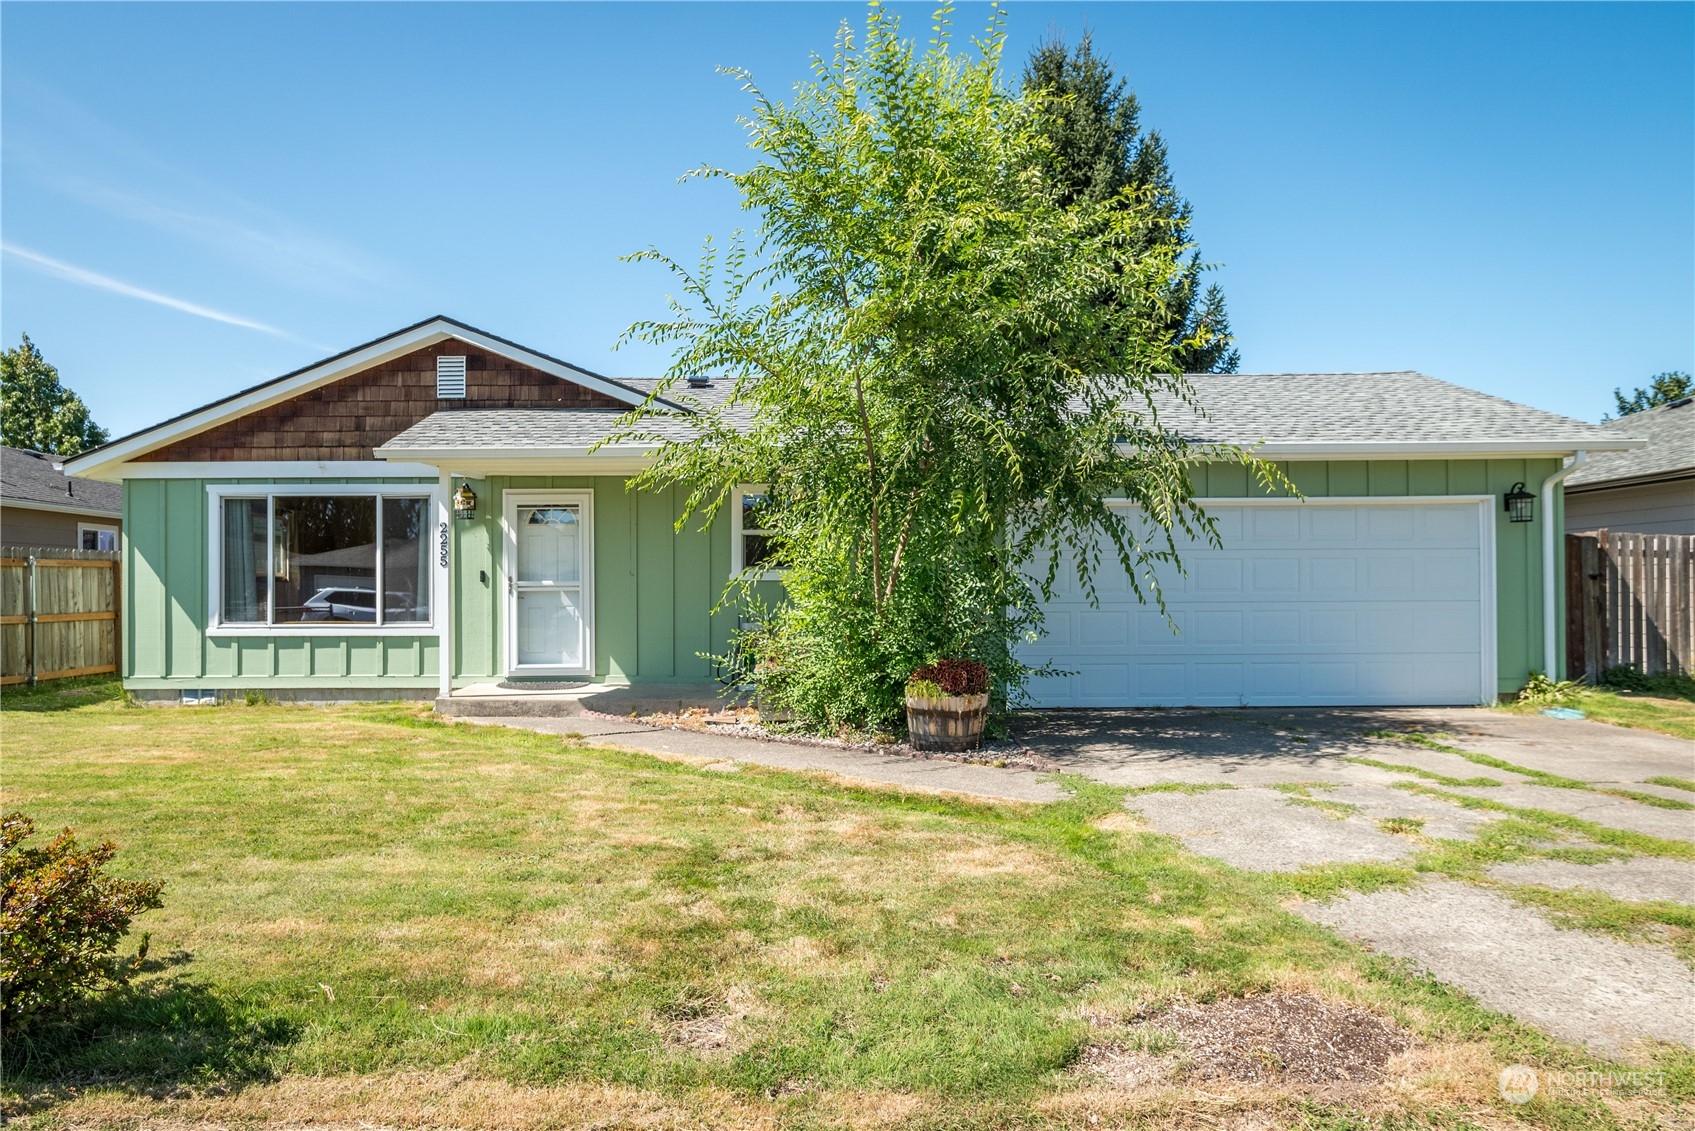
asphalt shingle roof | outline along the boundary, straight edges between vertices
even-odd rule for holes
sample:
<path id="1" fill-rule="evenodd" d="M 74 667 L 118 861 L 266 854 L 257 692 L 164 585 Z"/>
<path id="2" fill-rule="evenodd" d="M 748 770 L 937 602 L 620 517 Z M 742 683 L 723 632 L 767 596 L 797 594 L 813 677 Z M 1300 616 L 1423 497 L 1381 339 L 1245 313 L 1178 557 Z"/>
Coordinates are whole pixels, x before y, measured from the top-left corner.
<path id="1" fill-rule="evenodd" d="M 1163 424 L 1193 441 L 1239 444 L 1356 443 L 1455 443 L 1543 441 L 1582 448 L 1584 441 L 1615 440 L 1634 433 L 1588 424 L 1412 372 L 1381 373 L 1192 375 L 1191 382 L 1204 414 L 1167 396 L 1155 400 Z M 538 449 L 588 446 L 610 435 L 620 414 L 614 410 L 517 410 L 450 410 L 433 414 L 384 445 L 385 450 Z M 722 402 L 730 383 L 717 380 L 710 389 L 673 389 L 673 397 L 707 407 Z M 650 418 L 643 426 L 667 438 L 686 439 L 692 430 L 687 417 Z M 622 383 L 645 392 L 658 383 L 652 379 L 627 379 Z"/>
<path id="2" fill-rule="evenodd" d="M 1615 481 L 1632 480 L 1695 472 L 1695 401 L 1686 400 L 1631 414 L 1598 426 L 1610 434 L 1645 439 L 1649 445 L 1639 450 L 1595 454 L 1566 480 L 1567 487 L 1591 486 Z"/>
<path id="3" fill-rule="evenodd" d="M 1377 373 L 1277 374 L 1199 374 L 1189 378 L 1207 418 L 1168 398 L 1161 406 L 1163 423 L 1192 440 L 1247 445 L 1259 443 L 1469 443 L 1493 441 L 1616 439 L 1622 434 L 1604 432 L 1596 426 L 1503 399 L 1412 371 Z"/>
<path id="4" fill-rule="evenodd" d="M 122 487 L 118 484 L 71 478 L 54 469 L 53 462 L 66 458 L 13 447 L 0 447 L 0 500 L 29 502 L 98 511 L 115 515 L 122 512 Z"/>

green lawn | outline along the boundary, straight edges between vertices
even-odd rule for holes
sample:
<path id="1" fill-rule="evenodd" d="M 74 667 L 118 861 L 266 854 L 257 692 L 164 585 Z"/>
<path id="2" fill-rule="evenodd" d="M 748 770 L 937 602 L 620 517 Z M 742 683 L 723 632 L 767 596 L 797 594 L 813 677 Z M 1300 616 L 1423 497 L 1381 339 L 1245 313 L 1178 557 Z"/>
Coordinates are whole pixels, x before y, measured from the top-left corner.
<path id="1" fill-rule="evenodd" d="M 1578 691 L 1568 705 L 1584 711 L 1589 718 L 1614 725 L 1649 730 L 1695 741 L 1695 698 L 1668 692 L 1651 693 L 1622 691 L 1606 688 L 1585 687 Z M 1510 704 L 1502 708 L 1513 713 L 1528 714 L 1540 710 L 1542 705 Z"/>
<path id="2" fill-rule="evenodd" d="M 1072 801 L 1047 807 L 979 804 L 748 768 L 729 774 L 514 730 L 443 725 L 416 708 L 129 708 L 108 683 L 7 695 L 3 705 L 4 808 L 120 843 L 119 872 L 166 880 L 165 906 L 136 923 L 152 935 L 148 972 L 130 991 L 68 1023 L 7 1039 L 7 1113 L 41 1125 L 132 1125 L 149 1120 L 441 1122 L 502 1127 L 640 1122 L 737 1126 L 1211 1126 L 1224 1117 L 1342 1128 L 1372 1117 L 1404 1126 L 1651 1126 L 1695 1093 L 1690 1057 L 1664 1053 L 1670 1100 L 1544 1101 L 1510 1109 L 1495 1096 L 1495 1071 L 1513 1062 L 1570 1071 L 1607 1066 L 1344 943 L 1285 910 L 1288 886 L 1216 866 L 1134 826 L 1117 790 L 1076 784 Z M 1424 1043 L 1383 1087 L 1314 1095 L 1220 1082 L 1115 1092 L 1071 1070 L 1089 1043 L 1111 1040 L 1115 1024 L 1177 998 L 1205 1000 L 1278 987 L 1312 989 L 1392 1017 Z"/>

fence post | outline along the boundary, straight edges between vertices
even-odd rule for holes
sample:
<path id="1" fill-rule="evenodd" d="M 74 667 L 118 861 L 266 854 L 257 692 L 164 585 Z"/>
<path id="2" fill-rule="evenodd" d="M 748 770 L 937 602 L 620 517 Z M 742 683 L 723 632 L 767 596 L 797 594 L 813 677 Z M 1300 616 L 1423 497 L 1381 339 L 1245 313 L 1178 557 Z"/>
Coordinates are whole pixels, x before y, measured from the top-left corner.
<path id="1" fill-rule="evenodd" d="M 37 681 L 38 628 L 37 623 L 37 560 L 34 554 L 27 556 L 25 595 L 27 674 L 27 686 L 34 687 Z"/>

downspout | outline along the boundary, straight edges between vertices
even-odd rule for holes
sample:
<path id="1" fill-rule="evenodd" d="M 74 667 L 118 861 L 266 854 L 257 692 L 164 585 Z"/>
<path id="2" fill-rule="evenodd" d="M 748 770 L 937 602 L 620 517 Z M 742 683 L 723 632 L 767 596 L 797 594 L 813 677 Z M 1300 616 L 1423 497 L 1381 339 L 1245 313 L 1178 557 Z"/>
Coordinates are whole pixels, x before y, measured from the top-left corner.
<path id="1" fill-rule="evenodd" d="M 1543 659 L 1545 676 L 1558 681 L 1563 675 L 1552 670 L 1558 659 L 1558 606 L 1556 586 L 1559 574 L 1556 556 L 1554 489 L 1586 461 L 1587 451 L 1577 450 L 1571 459 L 1542 483 L 1541 502 L 1544 518 L 1542 534 Z"/>
<path id="2" fill-rule="evenodd" d="M 445 468 L 439 468 L 438 509 L 441 590 L 439 615 L 442 619 L 438 640 L 439 695 L 443 700 L 451 696 L 453 660 L 453 616 L 452 603 L 454 554 L 451 545 L 453 529 L 452 506 L 452 474 Z"/>

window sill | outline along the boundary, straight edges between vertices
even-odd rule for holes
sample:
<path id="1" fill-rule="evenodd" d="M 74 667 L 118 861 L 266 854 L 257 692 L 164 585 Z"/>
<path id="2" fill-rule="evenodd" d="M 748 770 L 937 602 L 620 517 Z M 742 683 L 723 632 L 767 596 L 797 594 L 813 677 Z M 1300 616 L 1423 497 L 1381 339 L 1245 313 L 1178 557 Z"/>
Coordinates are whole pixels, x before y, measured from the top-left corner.
<path id="1" fill-rule="evenodd" d="M 369 625 L 365 624 L 325 622 L 321 624 L 265 625 L 217 625 L 207 628 L 205 635 L 209 637 L 235 637 L 268 638 L 343 636 L 418 637 L 436 637 L 440 635 L 438 627 L 430 624 Z"/>

